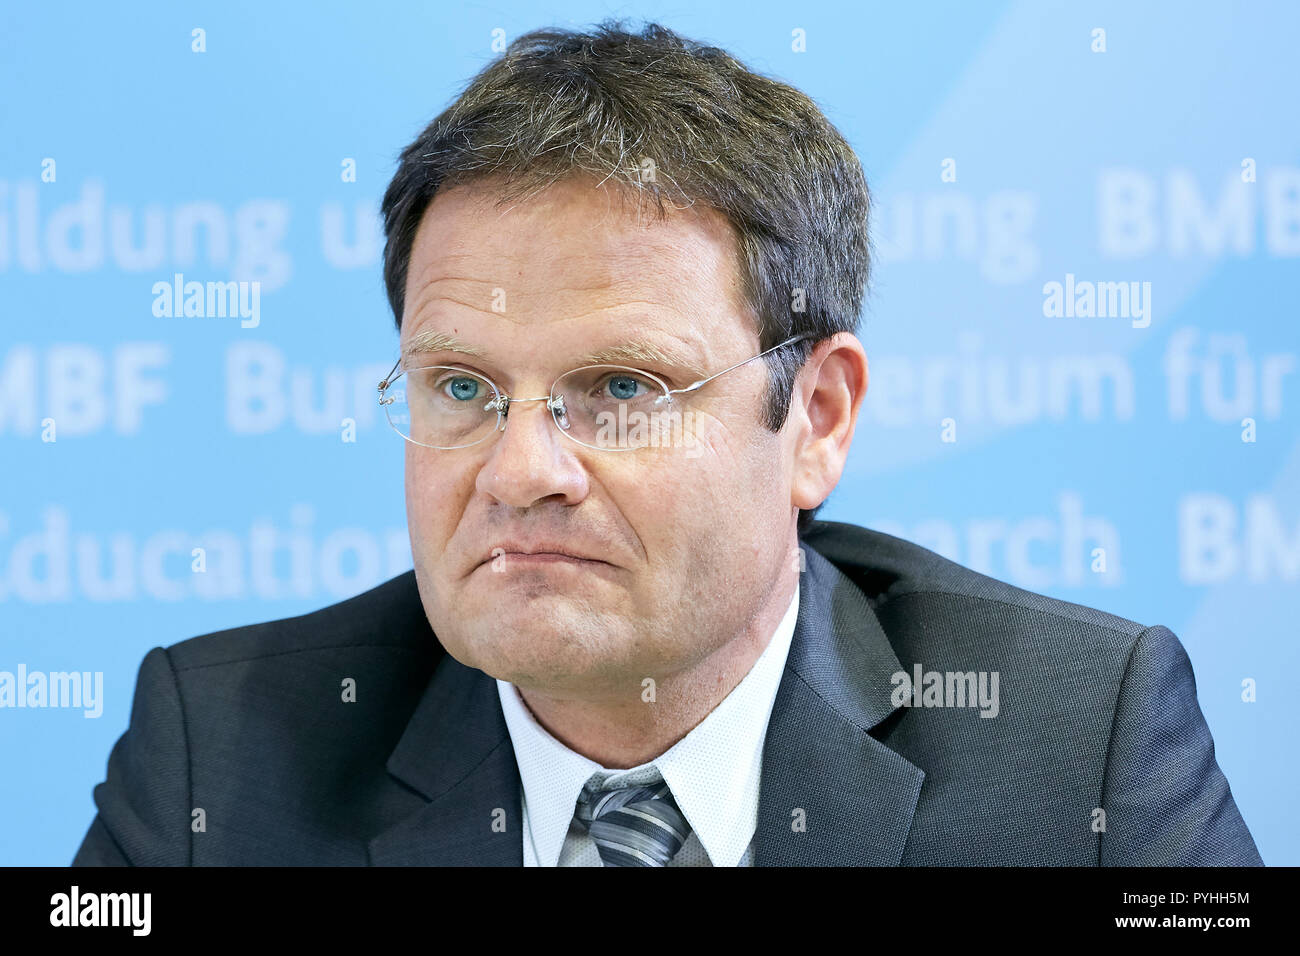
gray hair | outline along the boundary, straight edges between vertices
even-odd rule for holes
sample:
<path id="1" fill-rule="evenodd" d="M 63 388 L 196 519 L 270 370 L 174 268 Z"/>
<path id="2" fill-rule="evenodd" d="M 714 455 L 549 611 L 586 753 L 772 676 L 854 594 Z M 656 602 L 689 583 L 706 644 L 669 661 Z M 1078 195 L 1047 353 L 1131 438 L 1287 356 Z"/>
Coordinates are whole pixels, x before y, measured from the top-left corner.
<path id="1" fill-rule="evenodd" d="M 647 24 L 638 35 L 609 20 L 587 33 L 545 28 L 522 35 L 474 77 L 462 94 L 405 148 L 382 203 L 385 235 L 384 276 L 388 298 L 400 331 L 409 259 L 421 218 L 439 189 L 489 178 L 499 185 L 499 207 L 530 196 L 567 177 L 586 173 L 617 182 L 626 194 L 652 201 L 662 220 L 667 204 L 688 206 L 699 202 L 722 213 L 735 231 L 743 296 L 759 320 L 760 351 L 800 333 L 811 337 L 767 355 L 769 383 L 763 418 L 766 426 L 777 432 L 787 417 L 794 379 L 817 342 L 841 331 L 856 331 L 870 271 L 869 192 L 857 155 L 809 97 L 790 86 L 752 72 L 723 50 L 691 41 L 656 23 Z M 800 512 L 798 527 L 802 535 L 816 510 Z"/>

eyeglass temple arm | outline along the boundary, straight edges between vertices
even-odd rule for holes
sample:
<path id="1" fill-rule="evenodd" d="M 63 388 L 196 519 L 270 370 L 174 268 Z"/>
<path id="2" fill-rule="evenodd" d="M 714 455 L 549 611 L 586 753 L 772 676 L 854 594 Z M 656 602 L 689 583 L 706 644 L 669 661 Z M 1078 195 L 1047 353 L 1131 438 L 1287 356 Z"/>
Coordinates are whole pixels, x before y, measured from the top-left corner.
<path id="1" fill-rule="evenodd" d="M 393 379 L 394 375 L 403 360 L 399 357 L 390 371 L 378 385 L 378 390 L 381 394 L 386 389 Z"/>
<path id="2" fill-rule="evenodd" d="M 794 336 L 750 358 L 737 363 L 706 378 L 679 389 L 670 389 L 669 394 L 680 394 L 696 390 L 716 378 L 726 373 L 778 349 L 795 342 L 810 338 L 811 334 Z"/>

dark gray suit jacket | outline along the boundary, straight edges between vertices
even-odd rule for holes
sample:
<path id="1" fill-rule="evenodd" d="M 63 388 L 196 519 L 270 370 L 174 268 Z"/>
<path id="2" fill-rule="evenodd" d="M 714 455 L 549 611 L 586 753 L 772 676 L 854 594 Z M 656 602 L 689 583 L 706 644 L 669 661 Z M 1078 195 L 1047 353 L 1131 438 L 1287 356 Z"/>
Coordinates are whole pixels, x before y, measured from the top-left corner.
<path id="1" fill-rule="evenodd" d="M 1011 587 L 892 536 L 844 524 L 817 522 L 803 539 L 806 555 L 797 623 L 764 746 L 755 858 L 758 865 L 1261 865 L 1260 857 L 1216 761 L 1187 655 L 1173 633 Z M 111 751 L 105 781 L 95 787 L 96 815 L 74 865 L 522 865 L 519 773 L 493 678 L 444 654 L 424 615 L 412 571 L 357 597 L 296 618 L 233 629 L 149 651 L 141 664 L 129 728 Z M 971 707 L 896 706 L 897 672 L 999 672 L 1000 709 L 992 720 Z M 356 702 L 340 700 L 345 677 L 356 681 Z"/>

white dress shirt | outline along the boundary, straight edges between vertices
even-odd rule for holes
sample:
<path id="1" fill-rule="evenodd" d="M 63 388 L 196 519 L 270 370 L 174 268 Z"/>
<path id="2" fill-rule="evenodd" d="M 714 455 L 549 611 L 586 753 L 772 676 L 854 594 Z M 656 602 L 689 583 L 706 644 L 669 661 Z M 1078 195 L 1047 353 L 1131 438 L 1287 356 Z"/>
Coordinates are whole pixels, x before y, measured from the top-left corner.
<path id="1" fill-rule="evenodd" d="M 521 780 L 523 860 L 525 866 L 603 866 L 596 844 L 574 817 L 576 801 L 584 785 L 595 775 L 597 786 L 636 786 L 661 774 L 692 831 L 668 866 L 752 866 L 764 743 L 770 715 L 784 669 L 797 618 L 799 590 L 797 581 L 792 600 L 768 645 L 739 684 L 696 727 L 661 756 L 636 768 L 612 771 L 566 747 L 536 721 L 512 683 L 496 680 Z"/>

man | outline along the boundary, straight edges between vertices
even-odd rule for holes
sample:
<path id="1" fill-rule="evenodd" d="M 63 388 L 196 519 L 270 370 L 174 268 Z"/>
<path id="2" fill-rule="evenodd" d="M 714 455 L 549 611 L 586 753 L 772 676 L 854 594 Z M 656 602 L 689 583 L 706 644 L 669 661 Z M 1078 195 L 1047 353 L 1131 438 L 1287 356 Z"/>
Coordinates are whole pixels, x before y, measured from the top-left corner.
<path id="1" fill-rule="evenodd" d="M 841 476 L 868 381 L 868 361 L 854 333 L 868 276 L 868 192 L 855 154 L 805 96 L 654 25 L 635 35 L 607 25 L 589 35 L 547 30 L 521 37 L 407 148 L 385 198 L 385 281 L 400 333 L 400 356 L 378 399 L 406 445 L 406 499 L 415 570 L 351 600 L 301 617 L 227 631 L 149 652 L 141 668 L 130 727 L 115 748 L 77 864 L 426 864 L 684 866 L 871 864 L 1259 865 L 1260 858 L 1216 763 L 1187 657 L 1173 633 L 1010 587 L 886 534 L 812 519 Z"/>

